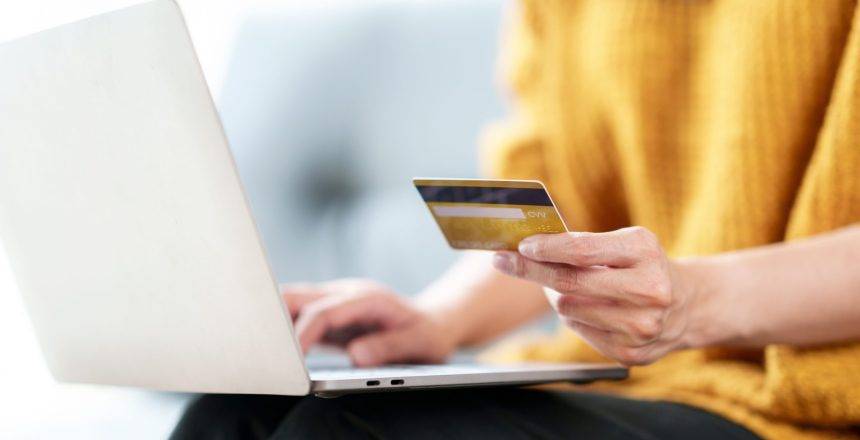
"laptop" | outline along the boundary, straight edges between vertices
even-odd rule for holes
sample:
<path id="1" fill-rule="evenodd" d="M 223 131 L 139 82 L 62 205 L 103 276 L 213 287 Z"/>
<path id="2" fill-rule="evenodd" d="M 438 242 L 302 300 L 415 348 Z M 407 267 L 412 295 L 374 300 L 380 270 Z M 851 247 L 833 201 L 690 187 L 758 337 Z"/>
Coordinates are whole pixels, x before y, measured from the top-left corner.
<path id="1" fill-rule="evenodd" d="M 56 380 L 193 392 L 331 396 L 349 393 L 452 387 L 535 384 L 562 381 L 582 382 L 625 378 L 628 370 L 613 364 L 433 365 L 372 368 L 308 369 L 254 222 L 231 153 L 178 6 L 172 0 L 155 0 L 80 21 L 0 45 L 0 210 L 0 236 L 48 366 Z"/>

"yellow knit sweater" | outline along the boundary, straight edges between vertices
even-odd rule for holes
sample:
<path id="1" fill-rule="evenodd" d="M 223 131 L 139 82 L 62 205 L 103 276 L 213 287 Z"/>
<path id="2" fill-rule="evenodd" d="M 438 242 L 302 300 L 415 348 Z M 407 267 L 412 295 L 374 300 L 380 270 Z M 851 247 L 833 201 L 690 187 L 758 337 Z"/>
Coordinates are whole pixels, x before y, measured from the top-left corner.
<path id="1" fill-rule="evenodd" d="M 508 71 L 520 112 L 515 118 L 488 131 L 485 159 L 488 174 L 497 177 L 539 179 L 546 183 L 573 230 L 602 231 L 637 224 L 653 230 L 671 256 L 710 254 L 804 237 L 860 221 L 860 10 L 854 0 L 524 0 L 508 48 Z M 677 400 L 715 411 L 769 438 L 834 438 L 860 435 L 860 343 L 806 350 L 774 345 L 756 353 L 711 349 L 675 353 L 652 365 L 633 369 L 629 381 L 601 386 L 640 397 Z M 507 359 L 577 360 L 593 358 L 597 355 L 572 333 L 563 331 L 553 339 L 503 350 Z"/>

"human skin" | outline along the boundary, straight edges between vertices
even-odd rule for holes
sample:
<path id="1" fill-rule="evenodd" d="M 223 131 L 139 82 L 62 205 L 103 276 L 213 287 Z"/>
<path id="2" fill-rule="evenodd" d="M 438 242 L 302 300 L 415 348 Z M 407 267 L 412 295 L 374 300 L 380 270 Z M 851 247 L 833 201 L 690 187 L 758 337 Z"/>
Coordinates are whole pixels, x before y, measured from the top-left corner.
<path id="1" fill-rule="evenodd" d="M 756 348 L 771 344 L 817 346 L 860 339 L 860 226 L 855 225 L 799 241 L 776 244 L 710 256 L 676 259 L 667 257 L 656 236 L 645 228 L 635 227 L 604 233 L 572 233 L 532 236 L 520 243 L 519 252 L 467 255 L 449 271 L 412 300 L 403 299 L 380 284 L 366 280 L 342 280 L 319 284 L 297 284 L 285 286 L 284 297 L 293 318 L 304 351 L 323 341 L 334 330 L 358 325 L 372 330 L 342 343 L 356 366 L 369 366 L 395 362 L 441 362 L 457 348 L 488 341 L 545 312 L 551 305 L 560 319 L 597 350 L 627 366 L 648 364 L 675 350 L 713 346 Z"/>

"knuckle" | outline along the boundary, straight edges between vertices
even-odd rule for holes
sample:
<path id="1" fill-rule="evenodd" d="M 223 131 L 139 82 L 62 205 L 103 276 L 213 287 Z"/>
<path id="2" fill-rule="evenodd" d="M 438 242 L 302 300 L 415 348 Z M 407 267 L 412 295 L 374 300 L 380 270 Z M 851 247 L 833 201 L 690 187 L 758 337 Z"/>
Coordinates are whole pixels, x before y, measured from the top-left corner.
<path id="1" fill-rule="evenodd" d="M 532 249 L 532 254 L 535 258 L 539 259 L 544 259 L 547 255 L 547 247 L 545 239 L 536 239 L 531 243 Z"/>
<path id="2" fill-rule="evenodd" d="M 641 246 L 642 252 L 648 254 L 648 255 L 661 253 L 661 249 L 658 238 L 653 232 L 646 228 L 639 226 L 634 227 L 632 232 L 639 242 Z"/>
<path id="3" fill-rule="evenodd" d="M 665 282 L 658 282 L 654 287 L 652 293 L 652 303 L 656 306 L 662 308 L 666 308 L 670 306 L 673 302 L 672 293 L 671 287 Z"/>
<path id="4" fill-rule="evenodd" d="M 673 297 L 671 285 L 668 281 L 660 280 L 655 281 L 645 281 L 641 282 L 639 287 L 629 293 L 637 303 L 652 307 L 663 309 L 670 307 L 673 302 Z"/>
<path id="5" fill-rule="evenodd" d="M 630 331 L 634 338 L 640 341 L 645 342 L 652 341 L 658 337 L 662 329 L 662 325 L 658 319 L 652 318 L 639 319 L 634 321 L 630 324 Z"/>
<path id="6" fill-rule="evenodd" d="M 672 289 L 668 282 L 664 280 L 660 280 L 650 283 L 648 286 L 647 292 L 643 293 L 648 300 L 647 302 L 651 305 L 660 308 L 668 308 L 672 303 Z"/>
<path id="7" fill-rule="evenodd" d="M 568 256 L 587 261 L 593 260 L 600 255 L 600 247 L 595 239 L 590 235 L 579 235 L 571 242 L 568 248 Z"/>
<path id="8" fill-rule="evenodd" d="M 577 271 L 573 270 L 558 269 L 552 272 L 552 287 L 560 291 L 564 291 L 569 292 L 574 291 L 578 288 L 580 283 L 578 273 Z"/>
<path id="9" fill-rule="evenodd" d="M 528 271 L 524 260 L 516 256 L 512 257 L 511 265 L 512 273 L 519 278 L 523 278 L 528 275 Z"/>
<path id="10" fill-rule="evenodd" d="M 648 240 L 654 238 L 654 234 L 648 229 L 642 226 L 632 226 L 627 230 L 632 234 L 637 237 L 644 240 Z"/>

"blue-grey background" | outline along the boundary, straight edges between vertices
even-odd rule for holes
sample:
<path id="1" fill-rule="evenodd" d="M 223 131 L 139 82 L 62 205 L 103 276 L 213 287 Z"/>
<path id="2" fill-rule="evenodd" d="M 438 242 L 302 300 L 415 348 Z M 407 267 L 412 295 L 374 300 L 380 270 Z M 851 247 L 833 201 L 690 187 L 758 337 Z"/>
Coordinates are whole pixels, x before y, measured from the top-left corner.
<path id="1" fill-rule="evenodd" d="M 504 103 L 495 79 L 500 25 L 504 2 L 493 0 L 465 1 L 380 2 L 348 6 L 333 12 L 310 11 L 289 16 L 252 16 L 241 28 L 218 101 L 223 122 L 260 228 L 279 281 L 316 280 L 347 276 L 365 276 L 378 279 L 405 293 L 414 292 L 435 277 L 455 258 L 411 183 L 412 176 L 475 177 L 477 168 L 477 141 L 482 126 L 505 115 Z"/>

